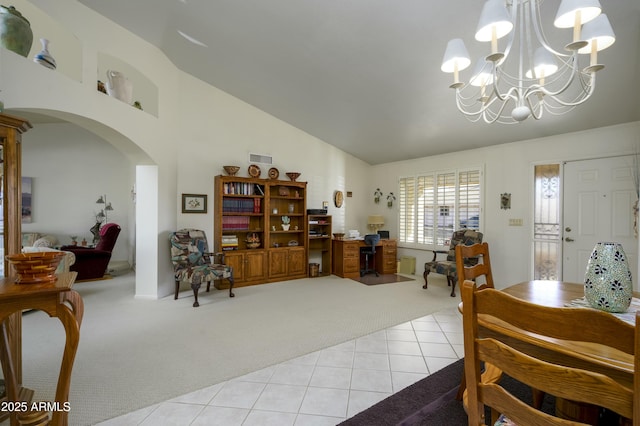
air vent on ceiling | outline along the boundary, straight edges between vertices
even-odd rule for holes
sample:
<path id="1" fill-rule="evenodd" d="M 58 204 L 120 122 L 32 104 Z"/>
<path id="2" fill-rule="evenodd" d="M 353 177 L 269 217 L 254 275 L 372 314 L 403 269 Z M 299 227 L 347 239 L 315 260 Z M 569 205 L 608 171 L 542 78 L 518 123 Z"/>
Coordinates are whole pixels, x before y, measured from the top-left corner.
<path id="1" fill-rule="evenodd" d="M 273 164 L 273 160 L 271 156 L 265 155 L 249 153 L 249 161 L 252 163 Z"/>

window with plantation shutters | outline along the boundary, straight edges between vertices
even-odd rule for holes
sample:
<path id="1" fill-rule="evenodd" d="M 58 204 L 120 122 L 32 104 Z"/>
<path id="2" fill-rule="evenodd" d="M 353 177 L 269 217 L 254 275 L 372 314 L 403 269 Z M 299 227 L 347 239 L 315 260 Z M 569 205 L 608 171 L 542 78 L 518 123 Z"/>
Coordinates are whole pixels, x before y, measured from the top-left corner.
<path id="1" fill-rule="evenodd" d="M 480 169 L 445 171 L 400 178 L 399 185 L 399 242 L 414 245 L 437 245 L 444 246 L 448 245 L 454 230 L 461 229 L 479 229 L 481 214 L 481 181 L 482 173 Z"/>

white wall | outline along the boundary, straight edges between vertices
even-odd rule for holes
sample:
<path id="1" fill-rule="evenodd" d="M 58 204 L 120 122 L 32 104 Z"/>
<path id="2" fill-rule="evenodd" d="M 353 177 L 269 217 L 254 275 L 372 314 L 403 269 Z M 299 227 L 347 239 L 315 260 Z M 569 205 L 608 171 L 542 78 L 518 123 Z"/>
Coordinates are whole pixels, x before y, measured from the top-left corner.
<path id="1" fill-rule="evenodd" d="M 84 238 L 91 243 L 93 236 L 89 230 L 95 223 L 95 214 L 104 206 L 95 203 L 100 195 L 106 195 L 114 210 L 108 213 L 109 222 L 118 223 L 122 229 L 112 255 L 112 260 L 131 262 L 130 218 L 132 213 L 132 202 L 130 194 L 133 183 L 128 159 L 120 152 L 102 139 L 83 129 L 67 123 L 38 125 L 23 135 L 22 147 L 22 175 L 33 178 L 32 187 L 32 202 L 33 212 L 32 223 L 23 223 L 22 228 L 23 232 L 38 232 L 51 234 L 57 237 L 60 244 L 70 244 L 70 235 L 77 235 L 79 242 Z"/>
<path id="2" fill-rule="evenodd" d="M 371 184 L 368 189 L 369 195 L 366 200 L 372 210 L 391 218 L 384 227 L 389 227 L 392 236 L 397 236 L 397 209 L 395 205 L 392 211 L 381 205 L 376 206 L 373 201 L 373 193 L 378 186 L 386 194 L 390 191 L 397 191 L 397 181 L 399 177 L 429 171 L 476 166 L 484 166 L 484 199 L 483 222 L 481 226 L 485 241 L 489 242 L 491 248 L 492 266 L 497 288 L 532 278 L 531 258 L 532 215 L 533 207 L 533 164 L 554 163 L 571 160 L 602 157 L 620 154 L 634 154 L 640 152 L 640 122 L 627 124 L 544 138 L 500 145 L 496 146 L 387 164 L 371 167 Z M 399 255 L 416 256 L 417 274 L 422 273 L 424 262 L 431 259 L 432 255 L 430 251 L 405 248 L 399 248 Z M 511 210 L 500 210 L 499 196 L 505 192 L 512 194 Z M 523 219 L 523 226 L 514 227 L 507 224 L 511 218 Z"/>
<path id="3" fill-rule="evenodd" d="M 192 227 L 206 230 L 207 235 L 213 236 L 213 182 L 216 175 L 224 174 L 223 165 L 240 165 L 238 176 L 248 176 L 249 153 L 273 156 L 273 165 L 258 164 L 261 169 L 261 177 L 266 179 L 269 167 L 278 167 L 281 179 L 287 180 L 286 172 L 301 172 L 298 181 L 308 181 L 307 208 L 321 208 L 323 201 L 329 201 L 329 214 L 335 215 L 340 229 L 345 229 L 345 211 L 358 211 L 357 205 L 346 202 L 343 208 L 337 210 L 333 203 L 333 193 L 337 190 L 345 191 L 345 181 L 356 187 L 365 181 L 367 164 L 320 140 L 202 82 L 183 76 L 181 87 L 191 87 L 193 91 L 183 92 L 191 112 L 183 117 L 183 131 L 179 141 L 181 148 L 178 152 L 178 190 L 176 196 L 177 228 Z M 182 214 L 181 209 L 181 193 L 208 194 L 207 214 Z"/>
<path id="4" fill-rule="evenodd" d="M 154 173 L 145 174 L 145 188 L 136 181 L 136 191 L 155 207 L 154 226 L 135 226 L 135 244 L 149 244 L 137 257 L 136 296 L 159 297 L 171 294 L 173 286 L 169 258 L 168 233 L 178 228 L 192 226 L 204 229 L 212 236 L 213 176 L 222 173 L 222 165 L 239 165 L 246 174 L 249 152 L 272 155 L 280 172 L 299 171 L 302 179 L 309 182 L 309 208 L 318 207 L 328 200 L 336 231 L 352 229 L 366 231 L 366 216 L 373 213 L 385 215 L 392 237 L 397 235 L 397 203 L 389 210 L 385 202 L 373 204 L 373 193 L 378 187 L 386 194 L 397 191 L 397 176 L 432 170 L 480 165 L 485 167 L 485 203 L 483 231 L 491 243 L 498 283 L 512 283 L 530 277 L 529 253 L 531 197 L 531 170 L 533 162 L 548 162 L 638 151 L 638 123 L 591 131 L 371 167 L 359 160 L 225 93 L 179 71 L 157 49 L 73 0 L 15 0 L 18 10 L 28 10 L 34 32 L 51 31 L 52 53 L 60 52 L 59 58 L 67 58 L 67 48 L 80 55 L 81 72 L 52 71 L 0 48 L 0 89 L 7 109 L 29 109 L 65 118 L 108 141 L 127 158 L 130 177 L 135 166 L 154 166 Z M 95 88 L 100 58 L 107 55 L 129 64 L 158 89 L 158 104 L 151 115 L 97 92 Z M 181 214 L 180 198 L 182 193 L 209 194 L 208 214 Z M 498 196 L 501 192 L 512 192 L 512 210 L 499 210 Z M 334 208 L 332 200 L 336 190 L 352 193 L 341 209 Z M 69 31 L 81 44 L 58 42 L 55 31 Z M 422 265 L 429 253 L 401 248 L 400 253 L 414 254 Z M 508 218 L 523 218 L 524 227 L 508 227 Z M 150 282 L 158 284 L 151 290 Z M 60 40 L 70 40 L 68 34 Z"/>

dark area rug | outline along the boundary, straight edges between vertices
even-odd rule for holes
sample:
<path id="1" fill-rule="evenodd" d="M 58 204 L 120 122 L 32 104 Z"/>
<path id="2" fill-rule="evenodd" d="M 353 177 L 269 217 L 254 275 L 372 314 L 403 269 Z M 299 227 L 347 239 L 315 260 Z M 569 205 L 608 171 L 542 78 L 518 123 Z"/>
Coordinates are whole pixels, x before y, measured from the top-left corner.
<path id="1" fill-rule="evenodd" d="M 458 425 L 462 426 L 468 424 L 468 419 L 461 402 L 455 399 L 463 372 L 463 360 L 460 360 L 391 396 L 340 424 L 344 426 L 374 426 L 396 425 L 400 426 L 419 425 L 423 426 Z M 507 376 L 503 376 L 502 383 L 511 393 L 530 404 L 532 399 L 531 388 Z M 552 412 L 555 406 L 554 398 L 546 395 L 542 407 L 543 411 Z M 490 419 L 490 414 L 486 413 L 486 418 Z"/>
<path id="2" fill-rule="evenodd" d="M 373 285 L 394 283 L 406 281 L 414 281 L 414 279 L 405 277 L 397 274 L 380 274 L 378 277 L 374 274 L 368 274 L 364 276 L 354 280 L 366 285 Z"/>

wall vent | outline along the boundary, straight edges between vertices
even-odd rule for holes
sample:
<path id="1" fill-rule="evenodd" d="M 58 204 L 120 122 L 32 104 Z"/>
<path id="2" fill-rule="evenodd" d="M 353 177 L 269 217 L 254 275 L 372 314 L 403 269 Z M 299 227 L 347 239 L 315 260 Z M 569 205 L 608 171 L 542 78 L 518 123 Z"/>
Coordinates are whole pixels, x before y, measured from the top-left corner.
<path id="1" fill-rule="evenodd" d="M 249 155 L 249 159 L 250 163 L 256 163 L 269 164 L 269 165 L 273 164 L 273 161 L 272 156 L 250 153 Z"/>

